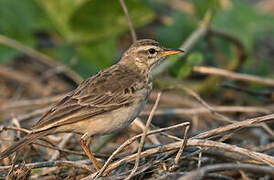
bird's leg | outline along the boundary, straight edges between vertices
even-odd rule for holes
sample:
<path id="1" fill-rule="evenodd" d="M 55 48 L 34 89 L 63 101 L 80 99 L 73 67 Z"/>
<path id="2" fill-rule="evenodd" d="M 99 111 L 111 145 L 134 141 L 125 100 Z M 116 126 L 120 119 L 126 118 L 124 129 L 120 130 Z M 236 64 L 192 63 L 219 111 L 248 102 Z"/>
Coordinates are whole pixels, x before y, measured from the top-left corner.
<path id="1" fill-rule="evenodd" d="M 102 167 L 101 163 L 97 161 L 95 157 L 94 157 L 90 151 L 89 145 L 91 140 L 92 139 L 88 136 L 86 135 L 88 134 L 84 134 L 81 138 L 80 140 L 80 144 L 85 153 L 91 161 L 93 164 L 96 170 L 99 171 Z"/>

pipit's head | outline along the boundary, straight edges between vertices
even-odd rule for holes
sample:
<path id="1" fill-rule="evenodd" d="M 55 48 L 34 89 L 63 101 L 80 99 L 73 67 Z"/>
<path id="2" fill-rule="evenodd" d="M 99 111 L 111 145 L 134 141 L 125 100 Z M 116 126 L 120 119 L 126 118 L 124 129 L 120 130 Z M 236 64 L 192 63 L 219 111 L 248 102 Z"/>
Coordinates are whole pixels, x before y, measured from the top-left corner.
<path id="1" fill-rule="evenodd" d="M 146 68 L 150 71 L 163 60 L 168 56 L 170 55 L 177 54 L 184 52 L 183 50 L 177 49 L 170 49 L 162 47 L 157 41 L 149 39 L 143 39 L 137 41 L 131 45 L 129 49 L 125 52 L 123 57 L 122 60 L 129 61 L 134 61 L 134 62 L 138 67 L 142 68 Z"/>

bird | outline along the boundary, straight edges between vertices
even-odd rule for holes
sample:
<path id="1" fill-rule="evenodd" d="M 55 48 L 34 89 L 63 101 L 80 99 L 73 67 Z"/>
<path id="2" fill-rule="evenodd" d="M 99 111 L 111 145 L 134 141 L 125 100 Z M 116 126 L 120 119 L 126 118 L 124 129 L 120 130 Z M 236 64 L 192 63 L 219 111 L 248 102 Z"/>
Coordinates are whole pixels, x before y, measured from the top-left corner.
<path id="1" fill-rule="evenodd" d="M 102 166 L 92 154 L 89 148 L 90 139 L 95 136 L 108 134 L 120 131 L 129 125 L 140 113 L 143 109 L 147 101 L 152 90 L 152 70 L 165 60 L 167 56 L 185 52 L 179 49 L 170 49 L 162 47 L 157 41 L 150 39 L 143 39 L 135 42 L 126 50 L 119 61 L 113 65 L 84 80 L 76 89 L 71 91 L 62 99 L 58 102 L 36 122 L 28 134 L 0 153 L 0 159 L 4 159 L 24 146 L 31 143 L 37 139 L 45 136 L 51 134 L 63 132 L 71 132 L 81 134 L 80 144 L 83 150 L 98 172 Z"/>

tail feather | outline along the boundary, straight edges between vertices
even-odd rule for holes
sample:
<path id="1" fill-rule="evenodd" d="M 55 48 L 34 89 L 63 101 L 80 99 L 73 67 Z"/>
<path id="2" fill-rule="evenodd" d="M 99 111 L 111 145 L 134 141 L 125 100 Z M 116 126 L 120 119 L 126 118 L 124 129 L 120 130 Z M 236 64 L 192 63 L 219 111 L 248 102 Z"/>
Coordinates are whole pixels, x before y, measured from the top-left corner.
<path id="1" fill-rule="evenodd" d="M 30 134 L 21 139 L 17 142 L 12 145 L 2 152 L 0 154 L 0 160 L 5 158 L 12 154 L 13 153 L 20 149 L 24 146 L 29 144 L 38 138 L 46 134 L 49 134 L 45 132 L 40 132 L 36 133 Z"/>

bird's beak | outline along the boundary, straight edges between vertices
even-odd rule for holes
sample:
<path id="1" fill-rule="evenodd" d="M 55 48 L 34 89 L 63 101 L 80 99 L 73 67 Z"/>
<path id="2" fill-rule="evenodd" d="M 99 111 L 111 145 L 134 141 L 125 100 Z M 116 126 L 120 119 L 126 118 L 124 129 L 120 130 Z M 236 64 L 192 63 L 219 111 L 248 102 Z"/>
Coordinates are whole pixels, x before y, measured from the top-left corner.
<path id="1" fill-rule="evenodd" d="M 163 51 L 159 54 L 163 57 L 170 55 L 172 55 L 182 53 L 184 52 L 184 50 L 176 49 L 164 49 L 164 51 Z"/>

